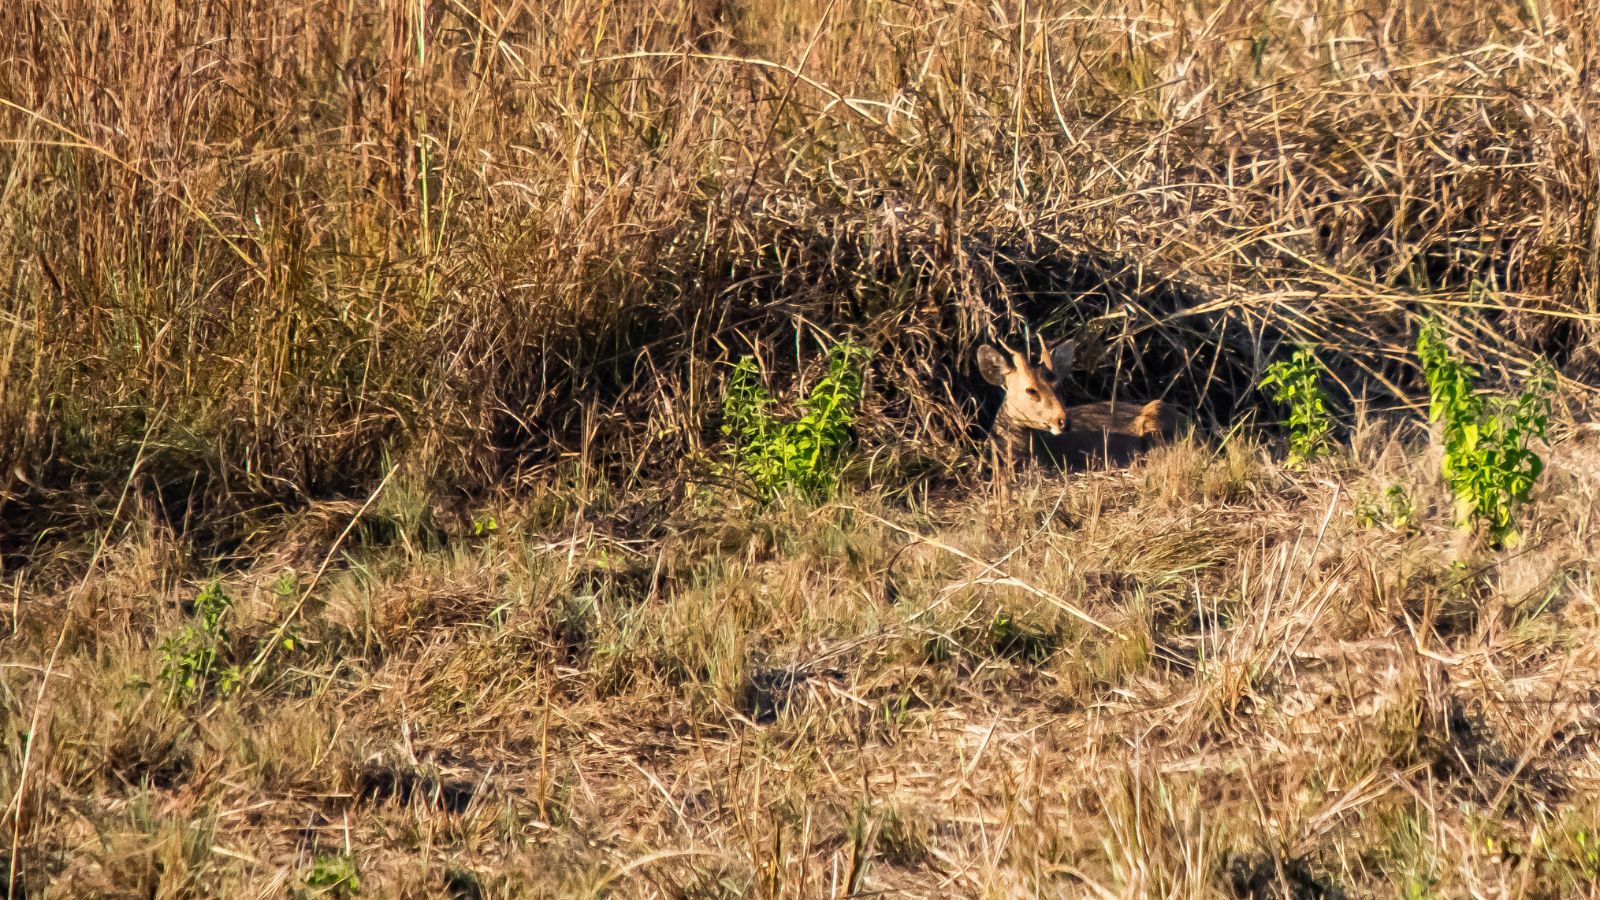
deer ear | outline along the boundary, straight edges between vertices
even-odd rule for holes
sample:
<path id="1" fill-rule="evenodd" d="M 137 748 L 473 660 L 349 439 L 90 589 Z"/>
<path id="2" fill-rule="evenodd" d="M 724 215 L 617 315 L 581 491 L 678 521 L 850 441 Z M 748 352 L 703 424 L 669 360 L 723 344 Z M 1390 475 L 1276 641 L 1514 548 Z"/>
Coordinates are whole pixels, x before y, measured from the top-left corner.
<path id="1" fill-rule="evenodd" d="M 1064 341 L 1056 346 L 1051 352 L 1049 368 L 1055 381 L 1061 381 L 1067 378 L 1075 361 L 1077 349 L 1074 343 Z"/>
<path id="2" fill-rule="evenodd" d="M 983 378 L 990 383 L 997 386 L 1004 386 L 1008 375 L 1014 371 L 1014 366 L 998 351 L 988 345 L 984 345 L 979 348 L 977 355 L 979 370 Z"/>

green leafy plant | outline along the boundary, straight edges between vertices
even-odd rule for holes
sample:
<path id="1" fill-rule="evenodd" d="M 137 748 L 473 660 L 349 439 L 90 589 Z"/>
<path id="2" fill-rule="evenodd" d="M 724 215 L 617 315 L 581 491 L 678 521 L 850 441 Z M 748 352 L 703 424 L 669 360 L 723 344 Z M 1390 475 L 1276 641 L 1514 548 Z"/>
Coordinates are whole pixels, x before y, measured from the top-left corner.
<path id="1" fill-rule="evenodd" d="M 281 573 L 274 581 L 271 587 L 272 593 L 281 601 L 288 601 L 292 600 L 299 588 L 299 581 L 297 576 L 293 571 Z"/>
<path id="2" fill-rule="evenodd" d="M 1537 831 L 1532 847 L 1541 857 L 1539 866 L 1547 876 L 1570 891 L 1593 885 L 1600 877 L 1600 830 L 1582 819 L 1577 810 L 1571 810 L 1564 816 Z"/>
<path id="3" fill-rule="evenodd" d="M 1289 407 L 1289 461 L 1291 465 L 1301 465 L 1324 454 L 1328 449 L 1332 425 L 1327 406 L 1328 397 L 1319 382 L 1322 365 L 1310 348 L 1302 346 L 1289 359 L 1275 362 L 1269 366 L 1260 384 L 1263 389 L 1275 387 L 1274 400 Z"/>
<path id="4" fill-rule="evenodd" d="M 1529 446 L 1534 440 L 1547 441 L 1552 373 L 1543 362 L 1518 397 L 1485 396 L 1475 391 L 1476 370 L 1452 354 L 1441 328 L 1432 322 L 1419 332 L 1417 350 L 1429 389 L 1429 422 L 1440 424 L 1443 449 L 1442 475 L 1454 498 L 1454 517 L 1458 527 L 1485 526 L 1493 546 L 1514 546 L 1521 538 L 1514 522 L 1515 506 L 1528 500 L 1532 487 L 1543 470 L 1543 459 Z"/>
<path id="5" fill-rule="evenodd" d="M 220 693 L 230 693 L 237 685 L 241 674 L 238 667 L 227 662 L 225 657 L 230 638 L 224 619 L 233 602 L 217 582 L 211 582 L 194 597 L 192 619 L 179 632 L 164 641 L 160 650 L 163 663 L 160 676 L 176 692 L 191 697 L 204 692 L 208 685 L 215 686 Z"/>
<path id="6" fill-rule="evenodd" d="M 723 400 L 724 433 L 734 439 L 729 451 L 733 469 L 749 479 L 759 499 L 770 500 L 786 489 L 815 497 L 831 490 L 837 483 L 839 464 L 850 443 L 849 429 L 858 416 L 863 387 L 862 370 L 869 351 L 847 340 L 829 349 L 827 373 L 800 403 L 797 418 L 784 420 L 772 413 L 776 403 L 763 382 L 758 365 L 752 357 L 742 357 L 731 374 Z"/>
<path id="7" fill-rule="evenodd" d="M 1414 509 L 1410 496 L 1402 485 L 1392 484 L 1385 489 L 1381 499 L 1367 498 L 1360 501 L 1357 510 L 1358 519 L 1363 527 L 1372 527 L 1383 524 L 1397 531 L 1408 531 L 1413 521 Z"/>
<path id="8" fill-rule="evenodd" d="M 988 636 L 990 646 L 994 652 L 1002 656 L 1018 658 L 1032 664 L 1043 663 L 1054 651 L 1057 642 L 1053 636 L 1041 630 L 1023 625 L 1002 609 L 996 613 L 990 623 Z"/>
<path id="9" fill-rule="evenodd" d="M 361 884 L 357 867 L 353 858 L 346 854 L 320 854 L 301 872 L 299 889 L 293 895 L 300 897 L 341 897 L 357 895 L 361 893 Z"/>
<path id="10" fill-rule="evenodd" d="M 1591 884 L 1600 877 L 1600 836 L 1594 830 L 1587 828 L 1579 828 L 1572 831 L 1569 836 L 1573 851 L 1572 858 L 1583 878 Z"/>

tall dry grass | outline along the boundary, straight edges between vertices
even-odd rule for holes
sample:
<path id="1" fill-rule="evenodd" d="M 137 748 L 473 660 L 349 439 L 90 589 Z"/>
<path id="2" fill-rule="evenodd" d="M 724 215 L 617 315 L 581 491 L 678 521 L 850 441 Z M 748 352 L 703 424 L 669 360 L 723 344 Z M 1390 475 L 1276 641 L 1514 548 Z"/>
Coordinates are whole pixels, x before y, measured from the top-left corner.
<path id="1" fill-rule="evenodd" d="M 1283 338 L 1324 343 L 1354 390 L 1403 395 L 1409 374 L 1400 356 L 1419 309 L 1446 306 L 1483 361 L 1512 370 L 1547 352 L 1580 380 L 1594 371 L 1600 280 L 1600 21 L 1583 2 L 1046 2 L 903 4 L 880 0 L 358 3 L 227 0 L 187 3 L 17 0 L 0 11 L 0 156 L 4 161 L 0 255 L 9 262 L 0 307 L 0 519 L 14 547 L 49 525 L 106 513 L 128 478 L 169 521 L 199 537 L 239 531 L 245 510 L 368 491 L 396 463 L 421 484 L 472 491 L 523 467 L 577 453 L 620 474 L 657 473 L 699 453 L 712 423 L 721 362 L 755 347 L 779 371 L 815 357 L 812 336 L 853 331 L 878 348 L 870 444 L 897 449 L 912 435 L 942 463 L 963 431 L 973 342 L 1038 326 L 1056 337 L 1089 326 L 1109 350 L 1079 388 L 1086 397 L 1124 388 L 1197 402 L 1219 420 L 1251 405 L 1253 380 Z"/>

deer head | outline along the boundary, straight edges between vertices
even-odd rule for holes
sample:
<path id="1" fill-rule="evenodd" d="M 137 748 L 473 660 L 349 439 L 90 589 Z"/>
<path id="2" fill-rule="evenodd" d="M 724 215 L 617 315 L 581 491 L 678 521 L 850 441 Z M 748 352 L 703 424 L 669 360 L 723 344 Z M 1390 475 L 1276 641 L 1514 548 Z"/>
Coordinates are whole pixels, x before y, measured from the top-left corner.
<path id="1" fill-rule="evenodd" d="M 1040 341 L 1041 356 L 1038 365 L 1031 364 L 1025 355 L 1001 343 L 1004 353 L 988 345 L 981 346 L 978 352 L 979 369 L 985 380 L 1005 390 L 1000 417 L 1022 427 L 1059 435 L 1069 428 L 1068 416 L 1056 392 L 1056 386 L 1066 375 L 1074 357 L 1072 345 L 1060 344 L 1053 353 L 1047 352 L 1041 336 Z"/>

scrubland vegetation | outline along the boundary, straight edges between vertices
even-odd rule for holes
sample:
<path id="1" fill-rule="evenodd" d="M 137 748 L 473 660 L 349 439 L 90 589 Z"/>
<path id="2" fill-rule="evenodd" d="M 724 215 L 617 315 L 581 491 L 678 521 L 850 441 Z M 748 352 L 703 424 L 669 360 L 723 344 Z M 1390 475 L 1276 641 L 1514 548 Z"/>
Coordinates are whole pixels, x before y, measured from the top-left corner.
<path id="1" fill-rule="evenodd" d="M 0 876 L 10 897 L 816 897 L 1590 897 L 1600 876 L 1600 606 L 1595 591 L 1600 451 L 1589 423 L 1600 335 L 1600 16 L 1578 0 L 1292 0 L 1231 3 L 1020 0 L 420 0 L 416 2 L 19 0 L 0 6 L 0 721 Z M 994 398 L 974 373 L 980 342 L 1079 341 L 1065 401 L 1162 397 L 1193 412 L 1193 432 L 1123 471 L 1027 472 L 1001 505 L 979 451 Z"/>

